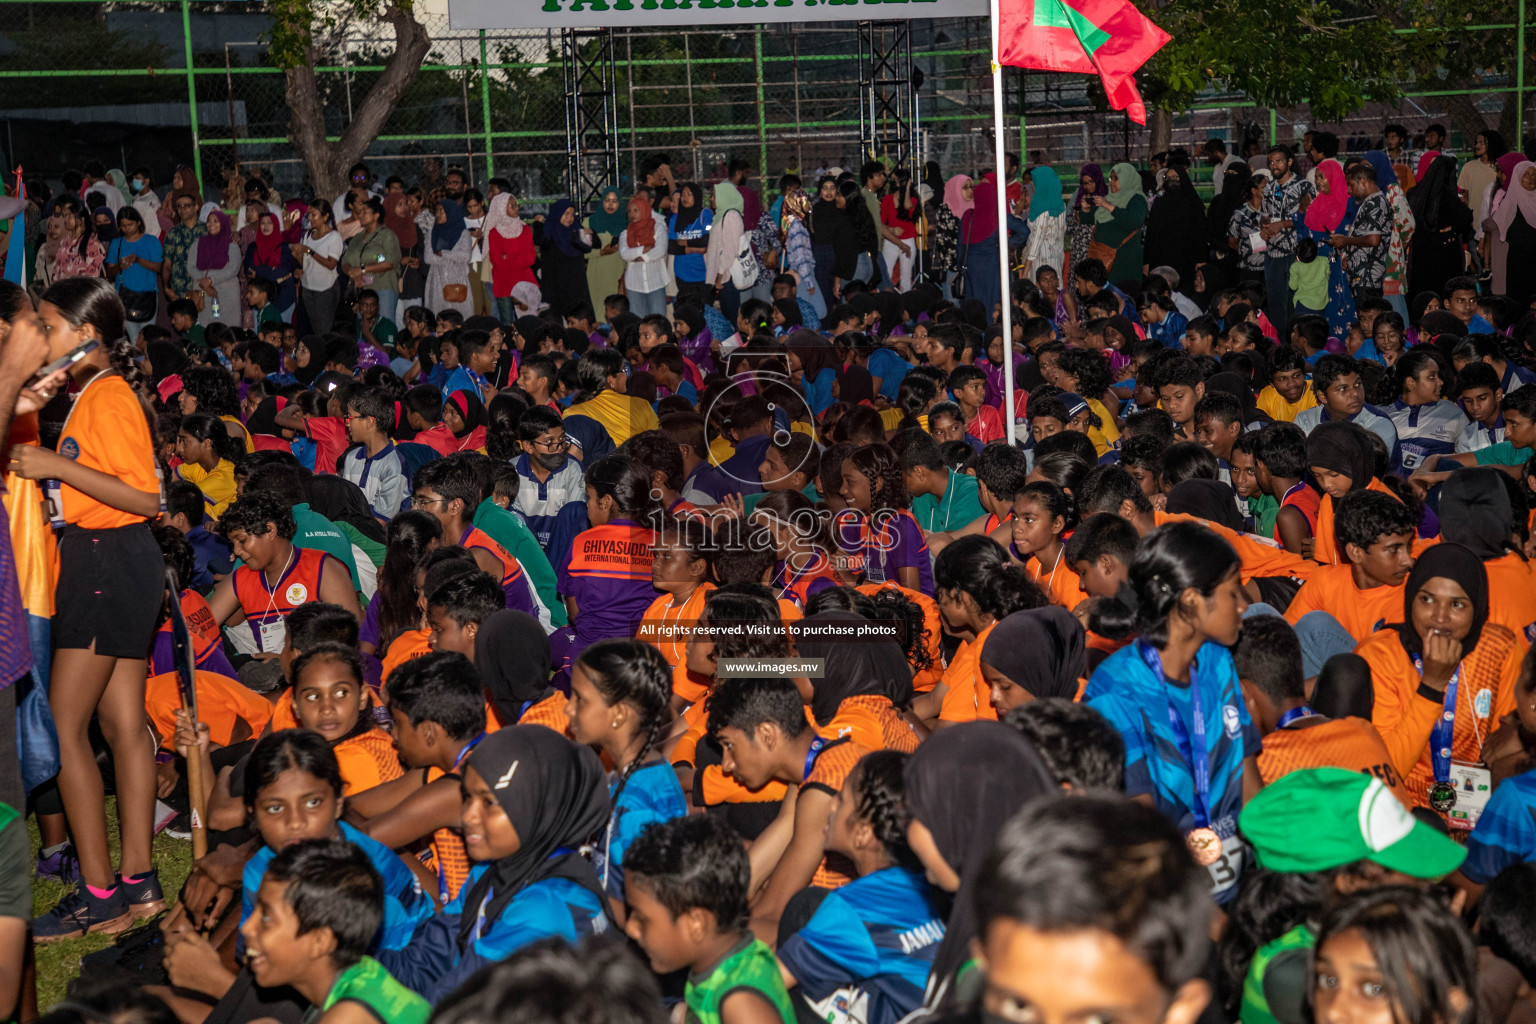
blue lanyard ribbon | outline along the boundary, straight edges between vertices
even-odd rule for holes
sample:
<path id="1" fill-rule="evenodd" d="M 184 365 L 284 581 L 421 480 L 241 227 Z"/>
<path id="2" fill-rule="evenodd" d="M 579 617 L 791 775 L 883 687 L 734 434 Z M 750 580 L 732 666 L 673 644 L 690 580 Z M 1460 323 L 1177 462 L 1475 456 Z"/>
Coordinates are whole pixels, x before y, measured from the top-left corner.
<path id="1" fill-rule="evenodd" d="M 461 750 L 456 757 L 451 771 L 456 772 L 476 746 L 486 737 L 487 733 L 482 731 L 479 735 L 465 745 Z"/>
<path id="2" fill-rule="evenodd" d="M 1437 719 L 1430 736 L 1430 749 L 1433 773 L 1436 782 L 1449 782 L 1460 671 L 1459 664 L 1445 688 L 1441 714 Z M 1423 677 L 1422 657 L 1416 653 L 1411 655 L 1415 670 Z"/>
<path id="3" fill-rule="evenodd" d="M 823 738 L 817 737 L 812 743 L 805 759 L 803 770 L 802 781 L 808 778 L 820 753 L 827 745 Z"/>
<path id="4" fill-rule="evenodd" d="M 1314 709 L 1307 705 L 1303 705 L 1282 714 L 1277 725 L 1277 729 L 1284 729 L 1292 722 L 1302 718 L 1314 716 L 1318 714 Z"/>
<path id="5" fill-rule="evenodd" d="M 1193 738 L 1167 696 L 1167 682 L 1158 651 L 1145 642 L 1137 641 L 1137 650 L 1162 687 L 1169 724 L 1179 751 L 1191 768 L 1194 796 L 1191 808 L 1196 827 L 1205 828 L 1210 826 L 1210 787 L 1209 750 L 1199 684 L 1193 661 L 1191 665 L 1191 693 L 1193 725 Z"/>

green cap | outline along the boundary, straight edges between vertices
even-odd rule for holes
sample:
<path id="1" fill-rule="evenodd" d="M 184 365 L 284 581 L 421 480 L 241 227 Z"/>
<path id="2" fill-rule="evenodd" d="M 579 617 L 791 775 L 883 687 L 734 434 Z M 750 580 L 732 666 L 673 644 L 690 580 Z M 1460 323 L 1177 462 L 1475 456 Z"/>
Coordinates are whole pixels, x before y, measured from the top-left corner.
<path id="1" fill-rule="evenodd" d="M 1413 878 L 1438 879 L 1459 868 L 1466 856 L 1465 849 L 1429 825 L 1416 819 L 1388 787 L 1368 773 L 1325 767 L 1293 771 L 1262 790 L 1241 810 L 1239 828 L 1254 848 L 1259 867 L 1280 872 L 1324 871 L 1366 859 Z"/>

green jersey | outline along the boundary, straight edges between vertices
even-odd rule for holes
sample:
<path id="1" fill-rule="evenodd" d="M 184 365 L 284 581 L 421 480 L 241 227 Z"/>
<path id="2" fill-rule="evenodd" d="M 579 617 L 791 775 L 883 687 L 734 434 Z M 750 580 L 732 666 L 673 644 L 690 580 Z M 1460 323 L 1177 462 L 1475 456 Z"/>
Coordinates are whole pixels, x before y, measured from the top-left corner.
<path id="1" fill-rule="evenodd" d="M 359 1003 L 381 1022 L 389 1024 L 426 1024 L 432 1012 L 431 1004 L 392 977 L 385 967 L 372 958 L 365 956 L 340 974 L 322 1006 L 311 1010 L 305 1017 L 306 1024 L 312 1019 L 317 1019 L 339 1002 L 347 1000 Z"/>
<path id="2" fill-rule="evenodd" d="M 690 975 L 685 988 L 685 1001 L 689 1011 L 689 1024 L 722 1024 L 721 1006 L 728 996 L 741 989 L 753 990 L 777 1009 L 784 1024 L 796 1024 L 796 1013 L 783 981 L 777 959 L 767 945 L 749 933 L 737 947 L 711 971 L 704 975 Z"/>
<path id="3" fill-rule="evenodd" d="M 1255 954 L 1244 982 L 1240 1010 L 1240 1024 L 1296 1024 L 1305 1018 L 1305 998 L 1308 964 L 1317 936 L 1307 924 L 1297 926 L 1259 949 Z"/>
<path id="4" fill-rule="evenodd" d="M 556 576 L 548 557 L 531 530 L 517 513 L 504 509 L 488 496 L 482 501 L 473 514 L 472 524 L 505 548 L 516 557 L 542 602 L 548 609 L 554 626 L 565 626 L 569 622 L 564 604 L 556 594 Z"/>

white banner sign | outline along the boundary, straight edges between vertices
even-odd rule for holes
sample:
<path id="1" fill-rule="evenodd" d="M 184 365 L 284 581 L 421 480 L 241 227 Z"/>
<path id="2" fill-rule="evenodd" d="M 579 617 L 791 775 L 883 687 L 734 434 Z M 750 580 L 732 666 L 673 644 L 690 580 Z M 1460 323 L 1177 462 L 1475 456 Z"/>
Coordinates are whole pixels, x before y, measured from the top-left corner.
<path id="1" fill-rule="evenodd" d="M 449 0 L 450 21 L 452 29 L 569 28 L 650 28 L 658 26 L 740 25 L 785 22 L 893 20 L 946 17 L 988 17 L 988 0 Z"/>

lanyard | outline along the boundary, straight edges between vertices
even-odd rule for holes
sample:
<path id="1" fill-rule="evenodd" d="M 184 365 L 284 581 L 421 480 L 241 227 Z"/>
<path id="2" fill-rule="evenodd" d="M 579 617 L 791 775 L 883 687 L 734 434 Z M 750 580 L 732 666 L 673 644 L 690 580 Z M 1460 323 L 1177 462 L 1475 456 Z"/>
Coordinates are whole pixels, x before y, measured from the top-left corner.
<path id="1" fill-rule="evenodd" d="M 1303 718 L 1317 716 L 1317 712 L 1309 706 L 1303 705 L 1282 714 L 1277 725 L 1277 729 L 1285 729 L 1290 723 Z"/>
<path id="2" fill-rule="evenodd" d="M 457 755 L 454 762 L 450 773 L 456 773 L 460 767 L 474 749 L 485 737 L 487 733 L 482 731 L 479 735 L 465 745 Z"/>
<path id="3" fill-rule="evenodd" d="M 476 921 L 468 941 L 472 945 L 482 937 L 486 924 L 486 909 L 495 896 L 494 889 L 490 889 L 477 909 Z M 557 848 L 549 854 L 545 861 L 553 860 L 576 851 L 571 848 L 561 846 Z"/>
<path id="4" fill-rule="evenodd" d="M 1210 790 L 1209 752 L 1199 684 L 1193 661 L 1191 665 L 1191 694 L 1193 725 L 1193 738 L 1167 696 L 1167 682 L 1157 650 L 1144 642 L 1138 641 L 1137 648 L 1143 660 L 1151 670 L 1162 688 L 1168 720 L 1178 749 L 1191 768 L 1194 792 L 1194 800 L 1191 809 L 1197 828 L 1208 828 L 1210 824 L 1209 798 Z"/>
<path id="5" fill-rule="evenodd" d="M 817 737 L 812 742 L 805 759 L 803 770 L 802 781 L 808 778 L 819 755 L 826 746 L 826 742 L 823 738 Z"/>
<path id="6" fill-rule="evenodd" d="M 1445 688 L 1441 715 L 1437 719 L 1431 733 L 1430 748 L 1433 773 L 1436 782 L 1449 782 L 1460 672 L 1459 664 Z M 1415 670 L 1423 677 L 1422 657 L 1416 653 L 1411 655 Z M 1474 728 L 1477 723 L 1474 716 Z"/>

